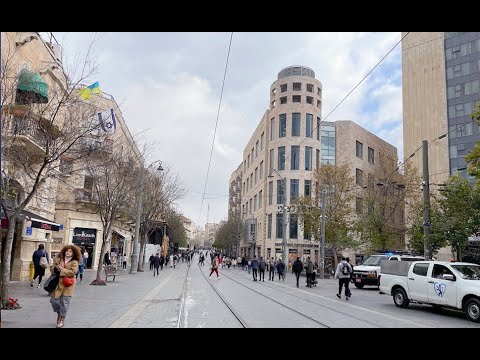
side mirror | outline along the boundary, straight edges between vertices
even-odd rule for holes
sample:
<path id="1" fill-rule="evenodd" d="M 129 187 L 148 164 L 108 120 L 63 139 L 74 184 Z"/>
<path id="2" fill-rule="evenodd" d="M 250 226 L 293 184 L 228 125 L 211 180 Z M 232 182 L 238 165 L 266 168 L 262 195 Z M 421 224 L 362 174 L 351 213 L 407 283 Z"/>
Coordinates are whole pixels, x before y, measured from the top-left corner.
<path id="1" fill-rule="evenodd" d="M 454 281 L 454 275 L 450 274 L 444 274 L 443 277 L 444 280 L 447 280 Z"/>

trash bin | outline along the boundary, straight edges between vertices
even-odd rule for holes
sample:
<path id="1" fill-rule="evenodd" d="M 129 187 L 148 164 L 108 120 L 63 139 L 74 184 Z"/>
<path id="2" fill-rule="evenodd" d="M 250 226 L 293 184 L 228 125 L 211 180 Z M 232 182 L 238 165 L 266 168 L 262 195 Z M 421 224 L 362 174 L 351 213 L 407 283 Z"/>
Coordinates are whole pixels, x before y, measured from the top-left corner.
<path id="1" fill-rule="evenodd" d="M 33 281 L 34 273 L 34 264 L 32 260 L 30 263 L 30 272 L 29 277 L 30 281 Z"/>

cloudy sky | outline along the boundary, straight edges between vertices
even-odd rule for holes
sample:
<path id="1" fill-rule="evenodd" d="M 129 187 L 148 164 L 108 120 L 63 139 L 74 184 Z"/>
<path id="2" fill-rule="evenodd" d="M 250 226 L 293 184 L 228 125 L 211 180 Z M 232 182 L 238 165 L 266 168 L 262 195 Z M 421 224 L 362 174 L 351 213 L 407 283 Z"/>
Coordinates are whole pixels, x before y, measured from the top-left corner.
<path id="1" fill-rule="evenodd" d="M 208 220 L 217 222 L 227 217 L 228 199 L 228 181 L 231 173 L 240 164 L 244 147 L 269 105 L 269 89 L 282 68 L 292 65 L 303 65 L 312 68 L 323 85 L 323 116 L 327 115 L 341 100 L 394 45 L 401 37 L 399 33 L 234 33 L 214 149 L 203 209 L 200 211 L 229 41 L 231 33 L 102 33 L 94 48 L 94 53 L 99 65 L 98 73 L 90 82 L 99 81 L 102 90 L 113 95 L 119 104 L 128 127 L 133 134 L 143 131 L 147 139 L 160 140 L 160 144 L 151 158 L 161 160 L 179 174 L 188 193 L 177 205 L 184 214 L 198 224 L 205 224 L 209 207 Z M 403 153 L 402 137 L 401 54 L 400 44 L 350 97 L 329 117 L 328 121 L 351 120 L 396 146 L 400 157 Z M 84 54 L 93 37 L 93 33 L 54 33 L 68 57 Z"/>

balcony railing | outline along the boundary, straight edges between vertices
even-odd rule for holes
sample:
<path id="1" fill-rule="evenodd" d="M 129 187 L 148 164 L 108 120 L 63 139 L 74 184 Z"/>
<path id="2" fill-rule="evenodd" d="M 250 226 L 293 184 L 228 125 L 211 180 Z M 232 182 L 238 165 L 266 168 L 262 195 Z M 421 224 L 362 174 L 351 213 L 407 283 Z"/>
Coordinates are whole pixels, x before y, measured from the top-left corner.
<path id="1" fill-rule="evenodd" d="M 75 201 L 78 202 L 90 203 L 94 203 L 98 201 L 98 197 L 96 193 L 90 190 L 82 188 L 78 188 L 76 189 L 75 190 Z"/>

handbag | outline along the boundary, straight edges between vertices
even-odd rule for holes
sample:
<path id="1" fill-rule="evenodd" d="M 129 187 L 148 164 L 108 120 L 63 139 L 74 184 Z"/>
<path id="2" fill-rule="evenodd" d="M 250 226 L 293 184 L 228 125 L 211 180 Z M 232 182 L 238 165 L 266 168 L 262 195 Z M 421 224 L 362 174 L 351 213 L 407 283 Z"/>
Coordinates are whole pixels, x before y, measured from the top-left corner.
<path id="1" fill-rule="evenodd" d="M 44 257 L 41 257 L 39 262 L 39 266 L 45 269 L 46 268 L 48 267 L 48 261 L 46 257 L 47 256 L 42 256 Z"/>
<path id="2" fill-rule="evenodd" d="M 63 284 L 65 287 L 69 287 L 73 285 L 75 282 L 75 277 L 68 277 L 64 276 L 63 279 Z"/>
<path id="3" fill-rule="evenodd" d="M 44 285 L 44 290 L 45 290 L 49 293 L 53 292 L 56 288 L 59 282 L 59 274 L 56 272 L 50 276 L 46 281 Z"/>

